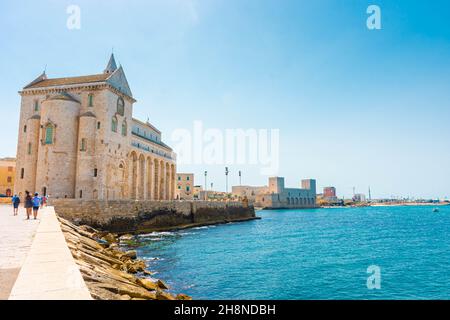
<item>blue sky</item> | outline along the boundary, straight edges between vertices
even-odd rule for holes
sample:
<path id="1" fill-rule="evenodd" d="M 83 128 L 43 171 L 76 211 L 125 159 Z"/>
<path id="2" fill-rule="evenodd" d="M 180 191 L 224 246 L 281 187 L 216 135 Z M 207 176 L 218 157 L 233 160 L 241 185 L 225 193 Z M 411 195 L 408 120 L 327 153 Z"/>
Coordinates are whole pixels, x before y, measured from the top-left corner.
<path id="1" fill-rule="evenodd" d="M 353 188 L 365 194 L 370 184 L 373 197 L 399 196 L 444 197 L 449 196 L 450 178 L 450 125 L 450 1 L 317 0 L 313 1 L 226 0 L 96 1 L 18 1 L 0 2 L 0 86 L 1 136 L 0 156 L 15 156 L 20 98 L 17 92 L 46 68 L 49 77 L 71 76 L 98 73 L 103 70 L 113 46 L 117 60 L 123 65 L 135 98 L 134 116 L 143 120 L 147 118 L 163 132 L 163 138 L 171 145 L 170 133 L 177 128 L 192 129 L 194 120 L 202 120 L 205 127 L 224 129 L 232 128 L 280 129 L 280 175 L 286 177 L 287 186 L 298 186 L 303 177 L 317 178 L 318 186 L 335 185 L 339 196 L 350 196 Z M 198 185 L 203 183 L 203 170 L 207 170 L 215 189 L 225 189 L 224 166 L 182 165 L 178 171 L 195 173 Z M 260 175 L 258 166 L 230 166 L 230 185 L 238 183 L 237 169 L 243 171 L 243 184 L 263 185 L 268 178 Z M 367 7 L 371 4 L 379 5 L 382 15 L 382 30 L 366 29 Z M 76 4 L 81 8 L 81 30 L 70 30 L 66 27 L 67 5 Z"/>

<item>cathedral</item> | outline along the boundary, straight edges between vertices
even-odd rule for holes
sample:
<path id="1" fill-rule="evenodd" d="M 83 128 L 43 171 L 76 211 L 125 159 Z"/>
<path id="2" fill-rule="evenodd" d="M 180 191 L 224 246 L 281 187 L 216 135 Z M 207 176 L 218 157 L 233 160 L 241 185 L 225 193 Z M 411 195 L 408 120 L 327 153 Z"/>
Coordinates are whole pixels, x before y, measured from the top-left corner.
<path id="1" fill-rule="evenodd" d="M 127 199 L 152 200 L 172 200 L 175 196 L 176 155 L 171 148 L 162 141 L 160 131 L 150 123 L 133 118 L 133 106 L 135 102 L 123 69 L 117 66 L 112 54 L 104 72 L 92 75 L 49 79 L 44 72 L 20 91 L 21 103 L 16 167 L 15 192 L 23 196 L 25 191 L 36 192 L 54 198 L 73 198 L 85 200 L 97 199 L 102 200 Z"/>

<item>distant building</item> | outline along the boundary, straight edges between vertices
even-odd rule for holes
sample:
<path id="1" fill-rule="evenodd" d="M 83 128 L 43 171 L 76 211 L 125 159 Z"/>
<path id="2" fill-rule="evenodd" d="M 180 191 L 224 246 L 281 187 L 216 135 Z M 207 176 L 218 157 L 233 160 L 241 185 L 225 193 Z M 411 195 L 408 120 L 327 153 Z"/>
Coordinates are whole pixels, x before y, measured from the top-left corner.
<path id="1" fill-rule="evenodd" d="M 199 192 L 199 199 L 202 200 L 213 200 L 220 201 L 229 200 L 233 200 L 233 198 L 232 194 L 225 192 L 209 190 L 205 191 L 206 190 L 203 190 Z"/>
<path id="2" fill-rule="evenodd" d="M 196 185 L 194 186 L 193 195 L 194 199 L 200 199 L 200 192 L 203 191 L 203 187 L 200 185 Z"/>
<path id="3" fill-rule="evenodd" d="M 268 193 L 268 187 L 266 186 L 233 186 L 232 189 L 232 195 L 238 198 L 244 198 L 246 197 L 249 201 L 249 203 L 254 203 L 256 199 L 256 196 L 260 194 Z"/>
<path id="4" fill-rule="evenodd" d="M 16 162 L 16 158 L 1 158 L 0 161 L 0 196 L 5 196 L 9 197 L 13 195 L 14 189 L 15 170 Z"/>
<path id="5" fill-rule="evenodd" d="M 366 198 L 365 194 L 355 194 L 353 197 L 353 201 L 356 202 L 366 202 Z"/>
<path id="6" fill-rule="evenodd" d="M 285 188 L 283 177 L 271 177 L 269 180 L 269 184 L 267 192 L 256 195 L 255 206 L 265 208 L 312 208 L 316 207 L 316 181 L 312 179 L 301 180 L 301 184 L 302 188 Z"/>
<path id="7" fill-rule="evenodd" d="M 323 190 L 323 198 L 326 199 L 335 199 L 336 197 L 336 188 L 334 187 L 324 187 Z"/>
<path id="8" fill-rule="evenodd" d="M 176 176 L 176 186 L 177 184 L 176 193 L 176 199 L 183 200 L 192 200 L 194 197 L 194 174 L 190 173 L 177 173 Z"/>

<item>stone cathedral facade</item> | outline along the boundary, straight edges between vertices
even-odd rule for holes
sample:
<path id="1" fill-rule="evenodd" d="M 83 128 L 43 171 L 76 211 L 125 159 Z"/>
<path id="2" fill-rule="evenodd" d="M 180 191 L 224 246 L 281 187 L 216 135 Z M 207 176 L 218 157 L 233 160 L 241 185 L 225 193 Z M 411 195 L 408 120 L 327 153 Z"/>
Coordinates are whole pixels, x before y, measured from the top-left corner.
<path id="1" fill-rule="evenodd" d="M 21 90 L 21 104 L 16 169 L 15 192 L 23 197 L 25 190 L 46 195 L 52 198 L 73 198 L 86 200 L 95 199 L 104 200 L 123 199 L 168 200 L 175 199 L 176 156 L 172 149 L 162 142 L 160 131 L 148 122 L 143 122 L 133 118 L 133 105 L 136 101 L 133 97 L 122 66 L 118 67 L 112 54 L 104 73 L 85 76 L 48 79 L 45 72 Z"/>

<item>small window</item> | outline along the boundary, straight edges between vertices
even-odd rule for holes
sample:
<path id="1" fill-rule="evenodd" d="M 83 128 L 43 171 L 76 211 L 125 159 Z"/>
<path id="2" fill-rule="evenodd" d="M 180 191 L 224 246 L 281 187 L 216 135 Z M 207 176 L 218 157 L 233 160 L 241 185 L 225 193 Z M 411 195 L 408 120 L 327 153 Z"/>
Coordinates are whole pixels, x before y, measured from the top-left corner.
<path id="1" fill-rule="evenodd" d="M 85 138 L 82 138 L 81 141 L 81 146 L 80 151 L 86 151 L 87 149 L 87 142 Z"/>
<path id="2" fill-rule="evenodd" d="M 190 191 L 190 187 L 188 186 L 186 186 L 186 191 L 190 192 L 188 191 Z"/>
<path id="3" fill-rule="evenodd" d="M 24 168 L 21 168 L 21 173 L 20 176 L 22 180 L 24 177 Z"/>
<path id="4" fill-rule="evenodd" d="M 187 179 L 188 182 L 190 179 L 188 175 L 186 179 Z"/>
<path id="5" fill-rule="evenodd" d="M 124 101 L 122 97 L 119 97 L 117 101 L 117 113 L 122 116 L 124 116 Z"/>
<path id="6" fill-rule="evenodd" d="M 28 143 L 28 150 L 27 151 L 28 155 L 31 155 L 32 147 L 31 143 Z"/>
<path id="7" fill-rule="evenodd" d="M 45 129 L 45 144 L 52 144 L 53 142 L 53 125 L 49 124 L 48 124 Z"/>
<path id="8" fill-rule="evenodd" d="M 27 127 L 28 126 L 24 125 L 23 130 L 24 133 L 28 132 L 27 131 Z"/>
<path id="9" fill-rule="evenodd" d="M 8 176 L 7 178 L 7 182 L 10 183 L 12 182 L 12 177 Z"/>
<path id="10" fill-rule="evenodd" d="M 101 123 L 99 122 L 97 122 L 97 129 L 100 129 L 101 125 Z"/>
<path id="11" fill-rule="evenodd" d="M 113 117 L 112 120 L 111 125 L 111 129 L 113 132 L 117 132 L 117 121 L 116 117 Z"/>
<path id="12" fill-rule="evenodd" d="M 39 102 L 40 101 L 36 100 L 34 102 L 34 110 L 35 112 L 39 111 Z"/>
<path id="13" fill-rule="evenodd" d="M 181 189 L 181 186 L 178 186 L 178 189 Z"/>
<path id="14" fill-rule="evenodd" d="M 127 134 L 127 125 L 126 121 L 123 121 L 121 131 L 122 136 L 126 136 Z"/>
<path id="15" fill-rule="evenodd" d="M 80 190 L 79 193 L 79 198 L 82 198 L 82 190 Z"/>
<path id="16" fill-rule="evenodd" d="M 12 172 L 13 171 L 13 167 L 12 166 L 8 166 L 8 172 Z"/>
<path id="17" fill-rule="evenodd" d="M 181 177 L 179 175 L 178 177 L 178 181 L 181 181 Z"/>
<path id="18" fill-rule="evenodd" d="M 93 107 L 93 94 L 89 94 L 88 97 L 88 105 L 89 107 Z"/>
<path id="19" fill-rule="evenodd" d="M 94 170 L 94 177 L 97 177 L 98 173 L 98 171 L 96 167 Z"/>

